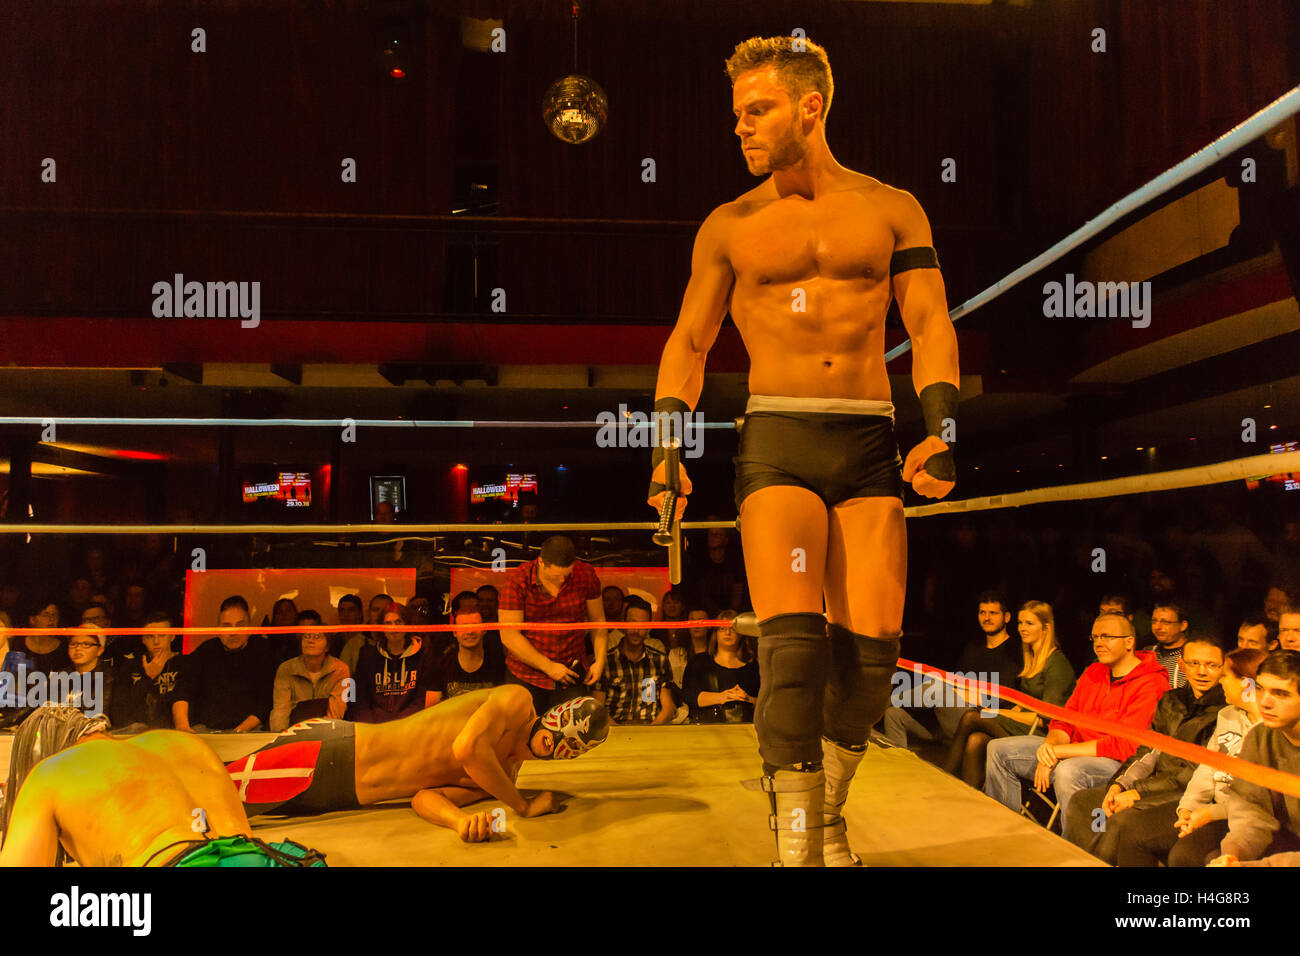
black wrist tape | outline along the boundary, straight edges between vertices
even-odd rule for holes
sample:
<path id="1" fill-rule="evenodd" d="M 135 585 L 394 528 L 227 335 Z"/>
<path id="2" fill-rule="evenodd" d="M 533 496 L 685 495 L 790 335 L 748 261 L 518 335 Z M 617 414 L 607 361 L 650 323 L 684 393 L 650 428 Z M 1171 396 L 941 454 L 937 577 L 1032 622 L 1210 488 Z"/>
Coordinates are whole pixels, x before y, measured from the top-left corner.
<path id="1" fill-rule="evenodd" d="M 664 448 L 674 442 L 681 443 L 684 437 L 681 432 L 691 411 L 690 405 L 675 396 L 657 399 L 654 406 L 654 412 L 651 418 L 652 436 L 654 443 L 652 454 L 652 473 L 664 459 Z M 665 485 L 652 480 L 648 497 L 652 497 L 665 490 Z"/>
<path id="2" fill-rule="evenodd" d="M 948 430 L 945 424 L 950 419 L 955 430 L 955 413 L 958 402 L 959 391 L 957 387 L 948 382 L 935 382 L 925 387 L 918 396 L 922 409 L 927 435 L 943 439 L 943 434 Z M 951 449 L 931 455 L 923 465 L 925 472 L 934 478 L 945 481 L 956 481 L 955 460 Z"/>
<path id="3" fill-rule="evenodd" d="M 918 396 L 921 405 L 927 435 L 941 438 L 945 430 L 945 421 L 951 419 L 955 424 L 955 414 L 958 403 L 959 392 L 956 386 L 943 381 L 933 383 L 925 387 Z"/>

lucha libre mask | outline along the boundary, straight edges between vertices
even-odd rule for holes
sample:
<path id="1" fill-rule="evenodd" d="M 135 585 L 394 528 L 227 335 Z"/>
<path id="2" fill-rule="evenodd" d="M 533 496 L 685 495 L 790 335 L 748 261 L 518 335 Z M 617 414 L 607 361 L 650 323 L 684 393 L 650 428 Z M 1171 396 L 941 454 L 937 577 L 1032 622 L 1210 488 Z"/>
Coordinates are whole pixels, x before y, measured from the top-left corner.
<path id="1" fill-rule="evenodd" d="M 535 721 L 529 735 L 530 744 L 539 729 L 544 730 L 550 734 L 553 745 L 550 755 L 533 754 L 540 759 L 571 759 L 594 748 L 607 738 L 609 729 L 608 710 L 592 697 L 580 697 L 553 707 Z"/>

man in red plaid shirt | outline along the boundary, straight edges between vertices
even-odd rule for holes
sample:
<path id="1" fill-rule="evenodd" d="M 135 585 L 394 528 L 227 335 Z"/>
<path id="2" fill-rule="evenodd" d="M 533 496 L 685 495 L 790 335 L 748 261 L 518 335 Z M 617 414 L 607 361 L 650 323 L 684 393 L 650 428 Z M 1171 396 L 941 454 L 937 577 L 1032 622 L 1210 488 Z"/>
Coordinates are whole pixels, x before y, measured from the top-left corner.
<path id="1" fill-rule="evenodd" d="M 586 630 L 523 630 L 510 626 L 525 623 L 575 623 L 605 620 L 600 581 L 590 565 L 577 559 L 573 542 L 565 536 L 552 536 L 543 543 L 538 559 L 519 565 L 509 573 L 499 597 L 498 621 L 502 641 L 507 651 L 507 683 L 521 684 L 533 694 L 536 712 L 540 714 L 560 703 L 587 694 L 583 686 L 597 684 L 605 667 L 607 636 L 604 628 L 591 631 L 594 654 L 581 681 L 575 667 L 581 669 L 588 659 L 585 647 Z"/>

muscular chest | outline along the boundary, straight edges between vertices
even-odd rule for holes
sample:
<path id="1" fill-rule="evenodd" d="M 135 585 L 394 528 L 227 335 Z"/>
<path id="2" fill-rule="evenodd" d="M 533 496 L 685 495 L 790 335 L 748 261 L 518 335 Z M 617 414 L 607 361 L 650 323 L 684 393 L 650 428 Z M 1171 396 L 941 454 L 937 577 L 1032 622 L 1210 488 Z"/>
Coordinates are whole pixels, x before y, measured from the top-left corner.
<path id="1" fill-rule="evenodd" d="M 836 194 L 810 201 L 794 195 L 765 205 L 737 221 L 728 253 L 738 280 L 749 285 L 774 285 L 812 278 L 886 280 L 894 243 L 893 230 L 878 210 L 855 193 Z"/>

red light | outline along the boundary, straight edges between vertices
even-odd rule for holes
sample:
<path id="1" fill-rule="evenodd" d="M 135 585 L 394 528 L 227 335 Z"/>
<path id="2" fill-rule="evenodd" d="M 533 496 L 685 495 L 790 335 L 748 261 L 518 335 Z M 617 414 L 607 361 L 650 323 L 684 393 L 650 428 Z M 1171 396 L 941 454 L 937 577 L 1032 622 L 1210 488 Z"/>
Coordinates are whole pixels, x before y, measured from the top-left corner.
<path id="1" fill-rule="evenodd" d="M 454 466 L 454 470 L 463 471 L 467 470 L 467 466 L 463 464 L 458 464 Z"/>
<path id="2" fill-rule="evenodd" d="M 144 461 L 161 461 L 166 460 L 166 456 L 154 453 L 128 450 L 117 450 L 110 453 L 113 457 L 122 459 Z"/>
<path id="3" fill-rule="evenodd" d="M 401 79 L 406 77 L 406 72 L 399 68 L 395 67 L 389 70 L 390 76 L 395 79 Z"/>

